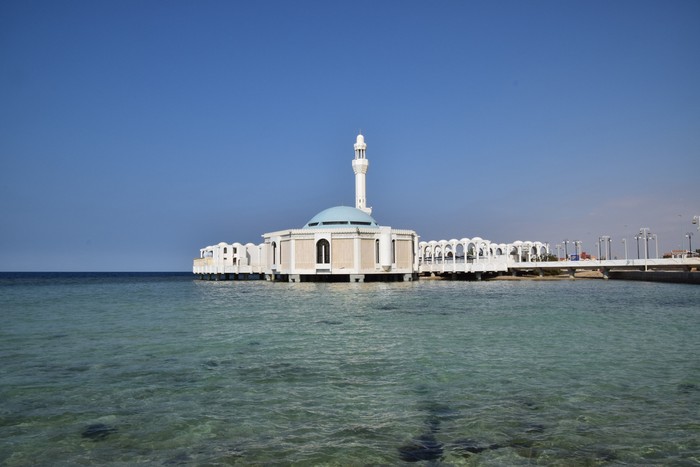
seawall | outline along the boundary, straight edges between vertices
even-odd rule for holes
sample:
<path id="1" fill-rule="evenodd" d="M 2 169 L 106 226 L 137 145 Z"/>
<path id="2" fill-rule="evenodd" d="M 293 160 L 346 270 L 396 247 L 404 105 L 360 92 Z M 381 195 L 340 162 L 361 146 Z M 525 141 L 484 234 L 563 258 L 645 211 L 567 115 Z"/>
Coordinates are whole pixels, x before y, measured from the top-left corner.
<path id="1" fill-rule="evenodd" d="M 609 278 L 615 280 L 626 280 L 647 281 L 656 282 L 679 283 L 696 284 L 700 285 L 700 272 L 670 271 L 610 271 Z"/>

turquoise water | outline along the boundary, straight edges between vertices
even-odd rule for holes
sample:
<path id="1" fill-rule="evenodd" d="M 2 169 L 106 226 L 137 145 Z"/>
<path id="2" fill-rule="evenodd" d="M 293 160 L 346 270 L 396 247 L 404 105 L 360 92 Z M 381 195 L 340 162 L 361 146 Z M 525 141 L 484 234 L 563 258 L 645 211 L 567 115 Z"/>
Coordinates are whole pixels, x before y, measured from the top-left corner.
<path id="1" fill-rule="evenodd" d="M 84 465 L 88 464 L 243 465 L 699 465 L 700 457 L 700 286 L 611 281 L 456 282 L 430 281 L 383 284 L 308 284 L 197 281 L 189 275 L 0 275 L 0 465 Z"/>

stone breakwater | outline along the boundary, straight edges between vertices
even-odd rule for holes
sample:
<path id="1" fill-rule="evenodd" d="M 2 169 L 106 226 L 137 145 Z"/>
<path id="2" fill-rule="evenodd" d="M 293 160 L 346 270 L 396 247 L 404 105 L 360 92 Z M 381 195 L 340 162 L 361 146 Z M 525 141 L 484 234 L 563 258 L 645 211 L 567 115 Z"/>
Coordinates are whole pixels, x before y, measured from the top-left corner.
<path id="1" fill-rule="evenodd" d="M 610 279 L 622 280 L 641 281 L 655 282 L 678 283 L 693 284 L 700 285 L 700 272 L 668 271 L 610 271 Z"/>

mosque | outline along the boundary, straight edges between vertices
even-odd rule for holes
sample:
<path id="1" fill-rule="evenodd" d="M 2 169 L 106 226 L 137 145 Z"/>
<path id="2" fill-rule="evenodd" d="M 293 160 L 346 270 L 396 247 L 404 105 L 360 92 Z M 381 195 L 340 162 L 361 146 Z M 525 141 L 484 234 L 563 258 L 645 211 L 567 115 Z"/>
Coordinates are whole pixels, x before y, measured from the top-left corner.
<path id="1" fill-rule="evenodd" d="M 537 242 L 515 242 L 511 244 L 496 244 L 479 238 L 444 241 L 420 242 L 416 231 L 379 225 L 371 215 L 373 210 L 367 206 L 366 191 L 366 175 L 369 167 L 364 136 L 359 134 L 354 145 L 354 157 L 352 165 L 355 176 L 355 207 L 337 206 L 323 210 L 310 219 L 303 227 L 265 233 L 261 244 L 220 243 L 200 249 L 200 256 L 194 260 L 193 273 L 203 278 L 216 279 L 262 279 L 295 282 L 327 281 L 337 282 L 406 281 L 417 280 L 420 273 L 435 275 L 458 271 L 480 274 L 484 272 L 498 273 L 507 271 L 509 262 L 523 260 L 548 253 L 547 245 Z"/>

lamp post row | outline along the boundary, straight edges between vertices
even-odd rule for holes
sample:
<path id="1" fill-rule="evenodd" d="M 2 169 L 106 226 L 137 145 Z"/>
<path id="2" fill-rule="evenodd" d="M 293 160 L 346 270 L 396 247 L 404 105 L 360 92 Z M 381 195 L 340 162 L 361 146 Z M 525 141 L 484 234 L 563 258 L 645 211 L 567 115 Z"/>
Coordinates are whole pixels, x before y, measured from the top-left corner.
<path id="1" fill-rule="evenodd" d="M 657 234 L 651 234 L 649 227 L 644 227 L 639 229 L 639 234 L 632 237 L 636 240 L 637 252 L 637 259 L 640 259 L 640 252 L 639 239 L 644 240 L 644 247 L 645 269 L 647 271 L 647 262 L 649 254 L 648 247 L 648 243 L 651 238 L 655 241 L 656 258 L 658 259 L 659 255 L 658 244 L 658 238 Z M 612 236 L 598 236 L 598 243 L 597 247 L 599 260 L 602 259 L 601 244 L 604 243 L 603 249 L 605 253 L 605 259 L 609 260 L 612 255 L 611 250 Z M 582 242 L 578 240 L 574 241 L 564 239 L 561 244 L 556 244 L 557 253 L 557 257 L 560 257 L 562 245 L 565 251 L 565 259 L 569 260 L 568 249 L 568 244 L 573 243 L 575 247 L 576 256 L 580 257 L 580 250 Z M 688 240 L 688 251 L 692 257 L 692 240 L 693 232 L 687 232 L 685 236 Z M 697 230 L 700 231 L 700 215 L 693 216 L 692 224 L 698 225 Z M 625 237 L 622 241 L 625 251 L 625 260 L 628 261 L 627 242 Z"/>
<path id="2" fill-rule="evenodd" d="M 603 252 L 605 253 L 605 259 L 610 261 L 611 257 L 611 243 L 612 237 L 606 235 L 598 237 L 598 244 L 599 260 L 603 259 L 602 258 Z M 603 244 L 602 250 L 601 248 L 601 244 Z"/>

